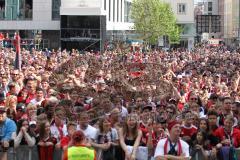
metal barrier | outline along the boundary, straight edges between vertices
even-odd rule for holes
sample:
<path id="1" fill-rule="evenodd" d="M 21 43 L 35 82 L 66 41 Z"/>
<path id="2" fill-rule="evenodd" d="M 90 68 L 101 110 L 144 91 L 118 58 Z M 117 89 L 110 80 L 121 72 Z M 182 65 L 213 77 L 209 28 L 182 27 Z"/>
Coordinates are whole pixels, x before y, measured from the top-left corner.
<path id="1" fill-rule="evenodd" d="M 17 148 L 9 148 L 8 153 L 7 151 L 8 160 L 39 160 L 38 151 L 38 150 L 37 146 L 32 147 L 24 146 L 26 145 L 22 145 Z M 63 153 L 61 149 L 55 149 L 54 152 L 53 156 L 53 160 L 60 160 L 62 159 L 62 155 Z"/>
<path id="2" fill-rule="evenodd" d="M 17 148 L 9 148 L 8 153 L 7 151 L 8 156 L 8 160 L 39 160 L 38 151 L 38 150 L 37 146 L 31 147 L 26 146 L 22 145 Z M 62 159 L 62 155 L 63 153 L 61 149 L 55 149 L 54 152 L 53 156 L 53 160 L 60 160 Z M 236 155 L 237 153 L 238 160 L 240 160 L 240 148 L 237 148 L 236 151 Z"/>

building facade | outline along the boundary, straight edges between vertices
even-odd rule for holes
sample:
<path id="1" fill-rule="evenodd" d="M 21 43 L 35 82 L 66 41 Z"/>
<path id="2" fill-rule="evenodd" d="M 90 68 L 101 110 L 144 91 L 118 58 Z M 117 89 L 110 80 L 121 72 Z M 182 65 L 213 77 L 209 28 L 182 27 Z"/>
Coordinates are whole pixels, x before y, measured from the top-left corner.
<path id="1" fill-rule="evenodd" d="M 60 12 L 61 18 L 61 44 L 62 48 L 76 48 L 73 46 L 78 46 L 80 50 L 93 50 L 97 49 L 103 50 L 108 40 L 109 41 L 119 40 L 124 41 L 131 35 L 131 31 L 133 28 L 133 24 L 130 18 L 130 14 L 131 0 L 71 0 L 71 4 L 68 0 L 62 0 Z"/>
<path id="2" fill-rule="evenodd" d="M 41 43 L 43 48 L 57 48 L 60 46 L 64 49 L 77 48 L 81 50 L 90 49 L 102 49 L 105 45 L 106 41 L 124 40 L 134 39 L 133 26 L 134 25 L 130 17 L 131 0 L 0 0 L 0 32 L 7 33 L 12 37 L 15 31 L 19 31 L 22 38 L 32 40 L 28 43 L 35 43 L 39 45 Z M 170 4 L 177 18 L 177 22 L 183 29 L 181 36 L 181 45 L 192 49 L 194 42 L 195 31 L 194 24 L 194 5 L 193 0 L 164 0 Z"/>
<path id="3" fill-rule="evenodd" d="M 60 44 L 58 40 L 60 37 L 60 22 L 59 9 L 61 1 L 59 0 L 0 0 L 0 31 L 6 34 L 7 33 L 9 34 L 9 38 L 13 37 L 15 31 L 20 31 L 20 36 L 26 40 L 26 43 L 35 43 L 36 38 L 38 39 L 37 42 L 41 43 L 42 47 L 46 47 L 57 48 Z M 31 42 L 27 41 L 28 40 L 35 41 Z"/>
<path id="4" fill-rule="evenodd" d="M 196 6 L 195 7 L 195 19 L 196 25 L 197 41 L 199 42 L 204 39 L 205 41 L 205 39 L 203 35 L 207 35 L 208 38 L 206 39 L 213 38 L 223 38 L 223 29 L 224 31 L 223 22 L 223 15 L 221 14 L 223 7 L 223 5 L 220 0 L 203 0 L 199 2 L 198 2 Z"/>
<path id="5" fill-rule="evenodd" d="M 194 40 L 196 32 L 195 28 L 194 17 L 194 0 L 163 0 L 166 2 L 170 4 L 175 15 L 177 19 L 177 23 L 182 29 L 183 30 L 180 37 L 181 38 L 180 45 L 181 47 L 185 47 L 189 49 L 192 49 L 194 46 Z"/>
<path id="6" fill-rule="evenodd" d="M 223 0 L 224 8 L 222 15 L 223 13 L 224 21 L 224 39 L 227 45 L 228 45 L 231 47 L 237 47 L 239 46 L 240 28 L 240 0 Z"/>

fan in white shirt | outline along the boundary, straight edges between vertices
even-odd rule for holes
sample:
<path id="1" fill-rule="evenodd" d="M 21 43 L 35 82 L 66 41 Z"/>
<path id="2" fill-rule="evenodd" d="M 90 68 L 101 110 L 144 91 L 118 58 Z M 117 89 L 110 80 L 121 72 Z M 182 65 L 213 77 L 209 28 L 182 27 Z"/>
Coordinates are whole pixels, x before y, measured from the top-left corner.
<path id="1" fill-rule="evenodd" d="M 31 104 L 36 105 L 41 105 L 41 104 L 44 99 L 44 90 L 41 88 L 37 88 L 36 91 L 36 97 L 30 101 Z"/>
<path id="2" fill-rule="evenodd" d="M 154 157 L 156 160 L 175 159 L 189 160 L 190 159 L 189 152 L 189 146 L 187 143 L 180 139 L 181 127 L 181 125 L 176 121 L 171 121 L 173 122 L 169 122 L 168 127 L 169 133 L 170 131 L 170 136 L 167 138 L 161 139 L 158 143 L 155 152 Z"/>
<path id="3" fill-rule="evenodd" d="M 86 137 L 86 138 L 90 140 L 90 139 L 93 140 L 96 138 L 97 134 L 97 129 L 93 127 L 90 125 L 89 124 L 89 114 L 88 116 L 87 112 L 81 112 L 79 120 L 79 125 L 77 126 L 77 130 L 79 130 L 83 131 Z"/>

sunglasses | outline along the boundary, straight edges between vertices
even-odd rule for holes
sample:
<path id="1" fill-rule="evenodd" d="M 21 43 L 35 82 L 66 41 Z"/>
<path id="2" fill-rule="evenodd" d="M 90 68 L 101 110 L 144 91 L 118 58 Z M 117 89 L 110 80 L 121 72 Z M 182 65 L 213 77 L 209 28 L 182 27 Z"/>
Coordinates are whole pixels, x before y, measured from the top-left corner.
<path id="1" fill-rule="evenodd" d="M 198 98 L 190 98 L 190 100 L 198 100 Z"/>
<path id="2" fill-rule="evenodd" d="M 173 113 L 173 111 L 166 111 L 166 113 L 174 114 Z"/>

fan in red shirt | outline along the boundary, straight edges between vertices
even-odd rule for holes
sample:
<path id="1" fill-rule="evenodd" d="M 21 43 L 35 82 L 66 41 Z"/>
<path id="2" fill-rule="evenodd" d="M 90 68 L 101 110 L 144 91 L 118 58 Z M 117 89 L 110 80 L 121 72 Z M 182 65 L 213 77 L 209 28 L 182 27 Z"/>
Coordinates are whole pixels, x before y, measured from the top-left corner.
<path id="1" fill-rule="evenodd" d="M 184 124 L 182 125 L 181 136 L 183 139 L 184 140 L 189 143 L 191 141 L 191 137 L 197 132 L 197 127 L 192 124 L 193 122 L 193 117 L 191 112 L 187 112 L 185 116 Z"/>
<path id="2" fill-rule="evenodd" d="M 50 125 L 48 121 L 41 123 L 39 127 L 39 133 L 38 148 L 39 156 L 39 160 L 53 160 L 54 147 L 57 141 L 52 135 L 51 137 L 50 129 Z"/>
<path id="3" fill-rule="evenodd" d="M 66 147 L 68 147 L 71 140 L 71 138 L 74 132 L 76 131 L 77 127 L 75 123 L 71 122 L 69 122 L 67 126 L 67 129 L 68 135 L 61 138 L 60 142 L 55 146 L 58 148 L 62 148 L 64 150 L 68 148 Z"/>
<path id="4" fill-rule="evenodd" d="M 221 144 L 218 146 L 234 146 L 236 148 L 240 147 L 240 130 L 235 128 L 233 128 L 234 121 L 234 117 L 231 115 L 227 115 L 224 121 L 224 125 L 223 127 L 219 127 L 213 134 L 221 140 Z"/>

